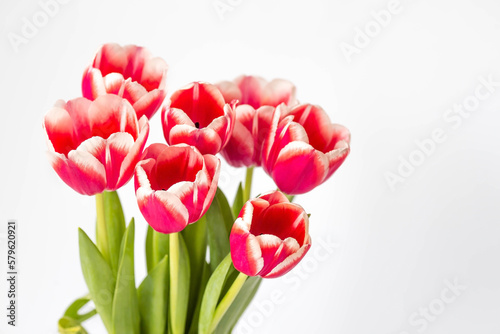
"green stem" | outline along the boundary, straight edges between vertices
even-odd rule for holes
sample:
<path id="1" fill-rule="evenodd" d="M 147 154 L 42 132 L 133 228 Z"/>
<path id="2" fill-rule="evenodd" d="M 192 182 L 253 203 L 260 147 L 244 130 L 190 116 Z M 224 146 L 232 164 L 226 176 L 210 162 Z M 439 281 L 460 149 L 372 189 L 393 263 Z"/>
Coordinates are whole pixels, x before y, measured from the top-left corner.
<path id="1" fill-rule="evenodd" d="M 215 311 L 213 319 L 210 326 L 209 333 L 213 333 L 219 323 L 226 312 L 232 304 L 235 299 L 243 286 L 248 276 L 240 272 L 239 274 L 217 307 Z"/>
<path id="2" fill-rule="evenodd" d="M 104 197 L 102 193 L 95 195 L 96 205 L 97 220 L 96 221 L 96 243 L 99 250 L 103 256 L 105 260 L 109 263 L 110 256 L 108 246 L 108 239 L 104 207 Z"/>
<path id="3" fill-rule="evenodd" d="M 254 167 L 252 166 L 251 166 L 247 168 L 246 172 L 245 185 L 243 193 L 243 203 L 244 203 L 250 199 L 251 191 L 253 176 Z"/>

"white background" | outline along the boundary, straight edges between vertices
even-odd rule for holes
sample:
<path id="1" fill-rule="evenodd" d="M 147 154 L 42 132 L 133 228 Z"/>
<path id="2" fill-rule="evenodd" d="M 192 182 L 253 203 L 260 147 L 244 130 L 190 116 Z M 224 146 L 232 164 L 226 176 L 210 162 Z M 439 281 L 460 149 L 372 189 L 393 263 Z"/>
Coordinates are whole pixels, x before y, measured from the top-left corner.
<path id="1" fill-rule="evenodd" d="M 46 146 L 41 124 L 44 115 L 56 100 L 79 97 L 81 75 L 101 43 L 140 44 L 169 63 L 168 83 L 169 93 L 194 80 L 216 81 L 233 78 L 242 73 L 289 79 L 296 84 L 299 100 L 321 105 L 335 121 L 348 127 L 352 133 L 352 151 L 346 162 L 327 183 L 296 200 L 312 215 L 310 230 L 314 246 L 300 267 L 284 278 L 265 281 L 237 331 L 241 333 L 437 334 L 500 333 L 500 172 L 500 86 L 467 117 L 452 122 L 444 119 L 448 109 L 473 99 L 480 76 L 500 81 L 500 2 L 493 0 L 401 0 L 398 11 L 384 27 L 348 61 L 341 50 L 342 43 L 354 45 L 358 29 L 377 29 L 372 13 L 387 9 L 389 0 L 353 1 L 228 0 L 232 9 L 219 15 L 212 0 L 115 1 L 73 0 L 59 6 L 57 13 L 16 51 L 8 37 L 10 33 L 22 36 L 23 17 L 31 22 L 42 9 L 38 1 L 1 1 L 0 76 L 1 117 L 0 122 L 0 225 L 13 218 L 19 221 L 19 271 L 18 328 L 6 327 L 6 281 L 0 272 L 0 333 L 57 333 L 56 323 L 66 307 L 74 298 L 87 293 L 78 259 L 77 226 L 94 235 L 94 198 L 78 195 L 58 178 L 45 159 Z M 145 274 L 143 250 L 146 223 L 137 209 L 132 182 L 119 191 L 128 218 L 137 217 L 136 272 L 138 284 Z M 401 159 L 418 161 L 414 171 L 391 189 L 386 179 L 387 172 L 397 174 Z M 422 160 L 415 141 L 426 141 L 436 129 L 441 129 L 446 139 Z M 231 197 L 244 173 L 225 168 L 222 187 Z M 273 188 L 273 182 L 259 170 L 253 195 Z M 159 115 L 153 118 L 149 142 L 163 142 Z M 85 325 L 90 333 L 105 333 L 99 319 L 95 318 Z M 453 295 L 445 281 L 457 282 L 462 288 L 452 302 L 446 303 Z M 5 268 L 5 227 L 2 228 L 0 267 Z M 329 254 L 321 243 L 336 243 Z M 269 301 L 281 292 L 280 305 Z M 428 309 L 428 320 L 420 314 Z"/>

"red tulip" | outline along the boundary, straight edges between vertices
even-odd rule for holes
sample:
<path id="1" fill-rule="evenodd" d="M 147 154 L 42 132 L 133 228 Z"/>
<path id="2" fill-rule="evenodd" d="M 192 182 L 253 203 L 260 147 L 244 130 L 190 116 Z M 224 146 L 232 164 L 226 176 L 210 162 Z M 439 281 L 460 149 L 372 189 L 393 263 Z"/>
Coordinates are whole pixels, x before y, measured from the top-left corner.
<path id="1" fill-rule="evenodd" d="M 309 221 L 307 215 L 302 207 L 289 201 L 281 192 L 275 191 L 246 202 L 233 226 L 230 236 L 230 245 L 232 261 L 236 269 L 249 276 L 260 276 L 266 278 L 273 278 L 281 276 L 290 271 L 305 256 L 311 245 L 311 240 L 308 230 Z"/>
<path id="2" fill-rule="evenodd" d="M 171 145 L 183 143 L 194 146 L 203 154 L 209 154 L 216 155 L 227 143 L 233 130 L 234 124 L 234 105 L 226 104 L 222 95 L 218 89 L 213 85 L 207 83 L 195 82 L 175 92 L 171 97 L 170 107 L 162 109 L 162 118 L 163 130 L 166 141 Z"/>
<path id="3" fill-rule="evenodd" d="M 220 171 L 220 160 L 212 155 L 203 155 L 194 147 L 182 144 L 174 146 L 169 146 L 159 143 L 150 145 L 144 152 L 143 159 L 137 165 L 135 172 L 135 186 L 137 201 L 141 212 L 152 228 L 161 233 L 172 233 L 181 231 L 189 224 L 196 222 L 208 209 L 215 195 Z"/>
<path id="4" fill-rule="evenodd" d="M 124 97 L 133 105 L 139 119 L 145 114 L 149 120 L 160 107 L 166 95 L 165 83 L 168 66 L 164 60 L 157 57 L 153 58 L 145 48 L 132 45 L 122 47 L 117 44 L 111 43 L 103 45 L 97 53 L 92 64 L 85 71 L 82 82 L 82 92 L 84 97 L 93 100 L 102 94 L 116 94 Z"/>
<path id="5" fill-rule="evenodd" d="M 321 107 L 307 104 L 297 106 L 290 110 L 284 105 L 278 106 L 273 115 L 270 132 L 263 145 L 262 165 L 265 171 L 272 177 L 279 189 L 289 194 L 299 194 L 306 193 L 327 180 L 338 168 L 344 161 L 350 150 L 350 133 L 346 128 L 338 124 L 332 124 L 328 116 Z"/>
<path id="6" fill-rule="evenodd" d="M 268 106 L 261 107 L 256 110 L 250 105 L 244 104 L 235 108 L 236 118 L 235 126 L 231 137 L 225 148 L 221 152 L 222 155 L 229 164 L 235 167 L 250 166 L 261 166 L 261 152 L 262 144 L 269 132 L 274 107 Z"/>
<path id="7" fill-rule="evenodd" d="M 242 75 L 232 81 L 224 81 L 217 84 L 217 86 L 222 93 L 226 102 L 229 103 L 234 100 L 238 100 L 240 104 L 247 104 L 256 109 L 262 106 L 267 105 L 275 107 L 282 103 L 289 105 L 295 105 L 297 102 L 295 98 L 295 86 L 289 81 L 282 79 L 273 79 L 270 83 L 258 76 L 248 76 Z"/>
<path id="8" fill-rule="evenodd" d="M 116 95 L 103 95 L 92 101 L 85 98 L 79 98 L 65 102 L 60 99 L 45 117 L 43 125 L 47 135 L 49 151 L 49 158 L 52 166 L 63 181 L 80 194 L 93 195 L 107 190 L 111 191 L 119 188 L 129 181 L 143 149 L 149 132 L 149 126 L 146 116 L 137 121 L 136 113 L 128 101 Z"/>

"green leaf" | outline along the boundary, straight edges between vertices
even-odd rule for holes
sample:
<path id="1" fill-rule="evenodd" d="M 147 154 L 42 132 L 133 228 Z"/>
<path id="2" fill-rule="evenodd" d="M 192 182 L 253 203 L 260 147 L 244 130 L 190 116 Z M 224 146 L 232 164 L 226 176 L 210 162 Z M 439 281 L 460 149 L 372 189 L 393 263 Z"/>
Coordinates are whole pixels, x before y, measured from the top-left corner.
<path id="1" fill-rule="evenodd" d="M 169 333 L 174 334 L 184 334 L 185 332 L 187 311 L 189 299 L 190 273 L 190 268 L 189 255 L 186 246 L 180 233 L 174 233 L 169 235 L 170 240 L 169 245 L 169 260 L 170 280 L 169 303 Z"/>
<path id="2" fill-rule="evenodd" d="M 238 187 L 237 192 L 234 199 L 232 209 L 233 215 L 236 219 L 238 217 L 241 210 L 244 204 L 244 198 L 243 200 L 244 193 L 242 183 L 240 182 Z"/>
<path id="3" fill-rule="evenodd" d="M 134 265 L 134 242 L 135 226 L 134 219 L 132 219 L 127 229 L 122 243 L 120 260 L 113 303 L 112 317 L 113 329 L 112 333 L 117 334 L 140 334 L 140 321 L 137 291 L 135 284 Z"/>
<path id="4" fill-rule="evenodd" d="M 167 316 L 168 292 L 169 279 L 168 274 L 169 265 L 168 256 L 165 256 L 146 277 L 138 289 L 139 306 L 141 317 L 141 334 L 163 334 L 166 332 Z"/>
<path id="5" fill-rule="evenodd" d="M 83 327 L 80 322 L 79 322 L 72 318 L 64 316 L 59 320 L 58 325 L 58 332 L 61 334 L 88 334 L 88 333 Z"/>
<path id="6" fill-rule="evenodd" d="M 227 275 L 232 263 L 230 254 L 229 253 L 219 265 L 211 276 L 206 286 L 202 302 L 200 311 L 198 332 L 201 334 L 209 334 L 210 328 L 220 295 L 226 279 Z"/>
<path id="7" fill-rule="evenodd" d="M 153 249 L 153 234 L 154 230 L 152 229 L 150 225 L 148 225 L 147 230 L 145 247 L 146 261 L 147 268 L 148 274 L 152 270 L 155 265 L 154 266 Z"/>
<path id="8" fill-rule="evenodd" d="M 83 275 L 90 293 L 90 295 L 103 322 L 108 331 L 111 332 L 112 326 L 112 309 L 115 286 L 115 277 L 108 263 L 104 258 L 95 245 L 83 230 L 79 229 L 79 239 L 80 259 Z"/>
<path id="9" fill-rule="evenodd" d="M 227 292 L 219 303 L 216 309 L 210 326 L 209 333 L 213 333 L 213 332 L 223 317 L 234 301 L 241 290 L 248 276 L 240 272 Z"/>
<path id="10" fill-rule="evenodd" d="M 200 281 L 200 288 L 198 293 L 196 297 L 197 298 L 195 311 L 192 317 L 190 322 L 191 326 L 189 330 L 189 334 L 198 334 L 199 315 L 201 309 L 201 305 L 208 280 L 209 280 L 211 273 L 210 267 L 208 263 L 204 262 L 203 267 L 202 273 Z"/>
<path id="11" fill-rule="evenodd" d="M 110 265 L 114 273 L 116 273 L 118 269 L 118 264 L 120 253 L 121 242 L 125 231 L 125 220 L 121 204 L 118 195 L 116 191 L 109 192 L 105 192 L 95 195 L 96 199 L 97 222 L 96 241 L 98 248 Z"/>
<path id="12" fill-rule="evenodd" d="M 96 310 L 93 310 L 87 313 L 83 314 L 79 314 L 79 310 L 84 306 L 91 300 L 90 296 L 85 296 L 74 301 L 67 309 L 64 314 L 65 317 L 67 317 L 71 318 L 80 323 L 90 318 L 96 314 Z"/>
<path id="13" fill-rule="evenodd" d="M 196 223 L 188 225 L 181 233 L 186 244 L 187 250 L 189 254 L 190 266 L 190 292 L 188 310 L 187 315 L 188 323 L 190 323 L 196 308 L 196 304 L 201 284 L 200 278 L 202 275 L 206 261 L 207 239 L 206 217 L 202 216 Z"/>
<path id="14" fill-rule="evenodd" d="M 89 296 L 85 296 L 76 300 L 69 306 L 65 312 L 63 317 L 59 320 L 58 325 L 58 329 L 59 333 L 64 334 L 87 334 L 87 331 L 82 327 L 81 323 L 86 320 L 97 314 L 95 309 L 91 311 L 84 314 L 79 314 L 79 310 L 84 306 L 91 300 Z"/>
<path id="15" fill-rule="evenodd" d="M 229 240 L 229 227 L 234 223 L 230 208 L 223 193 L 218 189 L 210 207 L 206 214 L 208 235 L 208 242 L 210 250 L 210 262 L 211 270 L 214 271 L 222 260 L 223 260 L 230 251 Z"/>
<path id="16" fill-rule="evenodd" d="M 254 297 L 263 279 L 259 277 L 248 277 L 240 291 L 231 305 L 220 321 L 214 332 L 216 334 L 226 334 L 231 332 L 240 318 L 243 313 L 246 309 Z"/>

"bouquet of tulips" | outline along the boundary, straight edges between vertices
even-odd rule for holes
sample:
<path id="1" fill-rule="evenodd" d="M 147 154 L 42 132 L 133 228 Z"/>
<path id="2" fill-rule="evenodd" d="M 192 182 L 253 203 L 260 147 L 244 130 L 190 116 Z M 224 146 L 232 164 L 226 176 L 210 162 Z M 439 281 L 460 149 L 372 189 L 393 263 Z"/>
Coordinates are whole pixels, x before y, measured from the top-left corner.
<path id="1" fill-rule="evenodd" d="M 58 101 L 46 115 L 43 124 L 47 138 L 49 163 L 64 182 L 80 194 L 96 196 L 96 222 L 95 243 L 82 229 L 78 230 L 81 267 L 89 293 L 71 304 L 58 323 L 59 333 L 87 333 L 81 323 L 98 313 L 109 333 L 123 334 L 128 333 L 230 333 L 256 293 L 262 279 L 279 277 L 290 271 L 305 255 L 312 245 L 308 230 L 309 216 L 301 206 L 292 202 L 294 195 L 308 192 L 327 180 L 344 161 L 349 152 L 350 134 L 345 127 L 332 123 L 323 109 L 313 104 L 298 104 L 294 85 L 279 78 L 268 82 L 259 77 L 243 76 L 216 84 L 194 82 L 174 92 L 165 105 L 167 64 L 162 58 L 154 57 L 144 48 L 132 45 L 107 44 L 102 46 L 82 77 L 82 96 L 66 102 Z M 134 218 L 127 225 L 117 191 L 133 177 L 138 205 L 145 221 L 149 224 L 145 244 L 147 275 L 137 288 L 134 270 Z M 240 184 L 231 206 L 218 186 L 221 164 L 218 153 L 233 167 L 247 167 L 245 182 Z M 271 176 L 279 190 L 264 190 L 257 198 L 250 198 L 253 168 L 260 166 Z M 146 147 L 150 121 L 159 109 L 166 143 L 154 143 Z M 91 300 L 96 308 L 82 315 L 80 311 Z"/>

